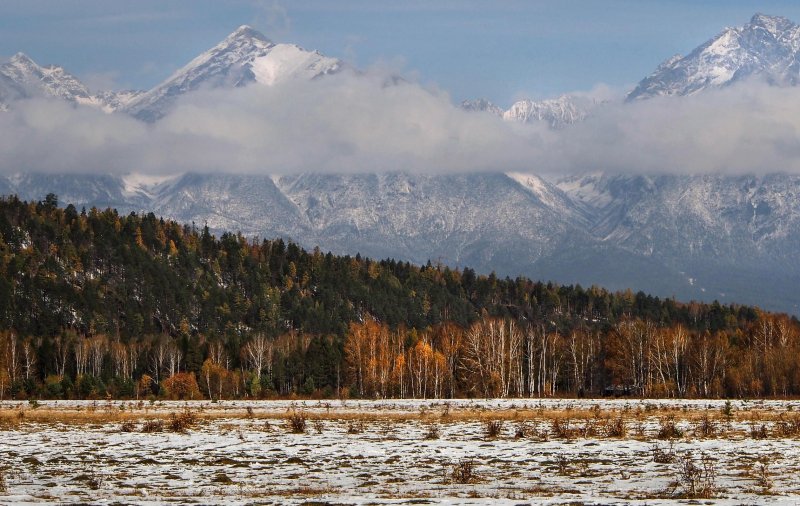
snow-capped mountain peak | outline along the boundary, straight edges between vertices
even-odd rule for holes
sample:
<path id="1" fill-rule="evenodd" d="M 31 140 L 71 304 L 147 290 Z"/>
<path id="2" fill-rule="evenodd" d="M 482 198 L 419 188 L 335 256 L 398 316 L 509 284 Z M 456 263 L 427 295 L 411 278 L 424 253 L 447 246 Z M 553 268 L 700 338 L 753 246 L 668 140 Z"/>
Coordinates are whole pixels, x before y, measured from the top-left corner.
<path id="1" fill-rule="evenodd" d="M 107 112 L 112 112 L 141 92 L 129 91 L 119 92 L 107 91 L 94 94 L 77 78 L 58 65 L 41 66 L 28 56 L 21 52 L 16 54 L 0 67 L 0 108 L 5 109 L 9 103 L 17 99 L 38 97 L 57 98 L 70 102 L 97 108 Z"/>
<path id="2" fill-rule="evenodd" d="M 785 17 L 777 16 L 771 16 L 760 13 L 755 13 L 748 24 L 753 29 L 762 28 L 773 36 L 777 38 L 786 32 L 791 30 L 795 27 L 794 23 Z"/>
<path id="3" fill-rule="evenodd" d="M 272 42 L 265 36 L 247 24 L 243 24 L 226 37 L 225 41 L 256 39 L 268 43 Z"/>
<path id="4" fill-rule="evenodd" d="M 319 76 L 335 72 L 342 68 L 342 64 L 338 59 L 326 57 L 315 51 L 309 51 L 292 44 L 276 44 L 250 26 L 242 25 L 218 44 L 196 57 L 158 86 L 129 102 L 125 110 L 142 119 L 153 120 L 163 116 L 180 95 L 202 88 L 213 88 L 225 86 L 241 86 L 255 82 L 268 85 L 291 79 L 313 79 Z"/>
<path id="5" fill-rule="evenodd" d="M 557 98 L 539 101 L 521 100 L 513 104 L 510 109 L 504 112 L 502 117 L 506 120 L 527 123 L 544 121 L 552 128 L 560 128 L 581 121 L 586 118 L 587 114 L 586 110 L 578 105 L 570 95 L 563 95 Z"/>
<path id="6" fill-rule="evenodd" d="M 695 49 L 685 57 L 676 56 L 665 61 L 650 75 L 641 81 L 627 97 L 628 101 L 637 99 L 668 95 L 689 95 L 711 88 L 718 88 L 751 78 L 759 78 L 774 84 L 785 85 L 797 85 L 800 81 L 800 27 L 786 18 L 756 13 L 748 23 L 740 27 L 727 28 L 716 36 Z"/>
<path id="7" fill-rule="evenodd" d="M 81 102 L 90 100 L 90 93 L 87 87 L 76 78 L 67 72 L 62 67 L 54 66 L 43 67 L 39 65 L 28 56 L 21 52 L 16 54 L 6 63 L 0 66 L 0 80 L 5 90 L 0 90 L 0 96 L 12 95 L 8 98 L 27 98 L 38 96 L 56 97 L 75 102 Z"/>
<path id="8" fill-rule="evenodd" d="M 500 117 L 507 121 L 527 124 L 532 123 L 544 123 L 552 128 L 557 129 L 582 121 L 588 117 L 590 109 L 597 104 L 582 101 L 570 95 L 563 95 L 557 98 L 538 101 L 524 99 L 516 102 L 507 110 L 503 110 L 487 99 L 463 100 L 460 105 L 463 110 L 474 112 L 486 112 Z"/>

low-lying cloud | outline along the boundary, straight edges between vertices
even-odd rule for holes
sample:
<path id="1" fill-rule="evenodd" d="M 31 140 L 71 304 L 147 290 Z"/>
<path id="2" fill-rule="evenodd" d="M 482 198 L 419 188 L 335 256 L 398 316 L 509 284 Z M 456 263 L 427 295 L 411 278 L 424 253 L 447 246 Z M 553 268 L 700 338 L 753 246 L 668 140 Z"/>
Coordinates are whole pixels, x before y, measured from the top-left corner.
<path id="1" fill-rule="evenodd" d="M 493 115 L 462 111 L 443 93 L 431 91 L 413 83 L 386 84 L 386 76 L 345 73 L 309 82 L 293 82 L 271 87 L 253 85 L 233 90 L 207 90 L 186 95 L 166 117 L 151 125 L 122 114 L 108 114 L 56 100 L 37 99 L 18 102 L 0 116 L 0 170 L 7 172 L 141 173 L 218 172 L 254 173 L 410 171 L 429 172 L 526 171 L 560 173 L 593 170 L 660 173 L 742 173 L 787 172 L 800 173 L 800 88 L 774 88 L 761 84 L 741 85 L 688 97 L 656 98 L 630 104 L 612 103 L 595 108 L 589 120 L 555 132 L 543 124 L 521 125 L 504 122 Z"/>
<path id="2" fill-rule="evenodd" d="M 706 173 L 734 174 L 787 172 L 800 174 L 800 88 L 772 87 L 756 81 L 684 97 L 659 97 L 628 104 L 616 104 L 599 108 L 590 120 L 567 129 L 550 138 L 548 151 L 541 160 L 543 169 L 564 172 L 598 169 L 620 172 L 673 173 L 693 174 Z"/>

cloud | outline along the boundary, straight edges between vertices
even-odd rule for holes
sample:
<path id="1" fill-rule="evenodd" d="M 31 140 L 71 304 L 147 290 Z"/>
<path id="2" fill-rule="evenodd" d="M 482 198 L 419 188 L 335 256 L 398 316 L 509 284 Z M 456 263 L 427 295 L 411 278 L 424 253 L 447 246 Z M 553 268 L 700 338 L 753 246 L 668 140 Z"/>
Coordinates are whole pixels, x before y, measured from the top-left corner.
<path id="1" fill-rule="evenodd" d="M 734 174 L 779 172 L 800 173 L 800 88 L 774 87 L 758 82 L 751 82 L 685 97 L 660 97 L 628 104 L 613 104 L 598 108 L 591 119 L 550 137 L 547 150 L 540 159 L 540 166 L 547 171 L 569 172 L 598 169 L 616 172 L 651 173 L 715 173 Z"/>
<path id="2" fill-rule="evenodd" d="M 503 121 L 491 115 L 464 111 L 453 105 L 449 95 L 409 82 L 387 85 L 387 74 L 375 71 L 362 74 L 347 72 L 309 82 L 294 81 L 271 87 L 253 85 L 232 90 L 205 90 L 186 95 L 164 119 L 148 125 L 123 114 L 108 114 L 56 100 L 35 99 L 19 102 L 0 116 L 0 170 L 7 172 L 35 171 L 69 173 L 149 173 L 212 172 L 257 173 L 334 172 L 339 173 L 396 171 L 431 172 L 528 171 L 557 174 L 594 170 L 641 173 L 800 173 L 800 90 L 753 83 L 688 97 L 651 99 L 630 104 L 615 102 L 596 107 L 588 121 L 554 132 L 543 125 L 520 125 Z"/>
<path id="3" fill-rule="evenodd" d="M 252 0 L 252 4 L 256 12 L 256 16 L 255 25 L 266 27 L 268 33 L 270 37 L 280 37 L 290 32 L 292 26 L 291 19 L 286 8 L 277 0 Z"/>
<path id="4" fill-rule="evenodd" d="M 271 87 L 256 85 L 230 90 L 205 90 L 186 95 L 165 118 L 149 126 L 122 114 L 107 115 L 85 107 L 74 107 L 56 100 L 31 100 L 20 102 L 0 117 L 0 168 L 5 171 L 177 173 L 187 171 L 260 173 L 409 171 L 413 172 L 521 170 L 536 153 L 537 130 L 505 123 L 490 115 L 469 113 L 453 106 L 448 95 L 432 92 L 410 82 L 386 85 L 386 75 L 345 73 L 310 82 L 295 81 Z"/>

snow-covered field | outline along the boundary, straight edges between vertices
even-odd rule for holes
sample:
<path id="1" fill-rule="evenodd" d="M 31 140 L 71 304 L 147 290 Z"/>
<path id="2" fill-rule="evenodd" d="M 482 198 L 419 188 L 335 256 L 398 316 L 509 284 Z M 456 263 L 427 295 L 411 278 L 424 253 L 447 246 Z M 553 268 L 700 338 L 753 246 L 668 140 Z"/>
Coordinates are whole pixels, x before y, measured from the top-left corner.
<path id="1" fill-rule="evenodd" d="M 507 504 L 624 503 L 656 504 L 680 501 L 688 491 L 687 462 L 695 467 L 696 486 L 713 483 L 712 499 L 697 499 L 704 504 L 798 504 L 800 496 L 800 401 L 734 402 L 728 417 L 721 401 L 545 400 L 518 399 L 474 401 L 332 401 L 142 402 L 79 401 L 0 404 L 0 503 L 223 503 L 355 503 L 503 503 Z M 190 409 L 197 422 L 183 433 L 169 431 L 170 417 Z M 305 433 L 293 433 L 288 423 L 291 414 L 306 419 Z M 162 432 L 143 432 L 144 422 L 161 418 L 166 422 Z M 681 433 L 670 439 L 659 433 L 672 419 Z M 492 420 L 503 422 L 497 437 L 489 437 L 487 425 Z M 624 420 L 624 436 L 612 431 L 618 419 Z"/>

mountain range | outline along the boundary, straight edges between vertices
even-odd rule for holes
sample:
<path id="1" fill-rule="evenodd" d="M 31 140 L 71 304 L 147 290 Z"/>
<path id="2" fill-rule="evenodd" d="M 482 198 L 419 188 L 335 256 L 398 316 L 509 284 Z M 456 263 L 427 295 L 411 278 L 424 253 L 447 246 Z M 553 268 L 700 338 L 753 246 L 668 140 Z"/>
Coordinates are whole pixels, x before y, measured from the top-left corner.
<path id="1" fill-rule="evenodd" d="M 612 289 L 631 288 L 669 297 L 747 303 L 800 314 L 800 177 L 783 174 L 763 176 L 613 174 L 588 167 L 585 173 L 546 178 L 532 173 L 428 174 L 305 174 L 282 176 L 190 173 L 170 177 L 24 174 L 0 175 L 0 192 L 34 200 L 54 191 L 64 205 L 114 207 L 123 212 L 148 212 L 219 231 L 239 231 L 247 236 L 288 237 L 305 246 L 342 253 L 397 258 L 420 263 L 430 261 L 512 276 L 520 274 L 567 283 L 600 284 Z M 153 122 L 166 115 L 179 97 L 199 89 L 272 84 L 293 79 L 316 80 L 348 68 L 344 62 L 289 44 L 277 44 L 245 25 L 149 91 L 93 92 L 59 66 L 41 67 L 20 53 L 0 67 L 0 101 L 6 109 L 22 98 L 48 96 Z M 757 14 L 744 27 L 728 28 L 684 57 L 671 57 L 626 96 L 629 102 L 665 95 L 689 95 L 758 78 L 774 85 L 792 86 L 798 83 L 797 49 L 800 45 L 800 29 L 787 19 Z M 484 99 L 461 103 L 462 108 L 523 123 L 542 121 L 557 130 L 590 118 L 595 105 L 567 95 L 552 100 L 515 102 L 507 111 Z"/>

